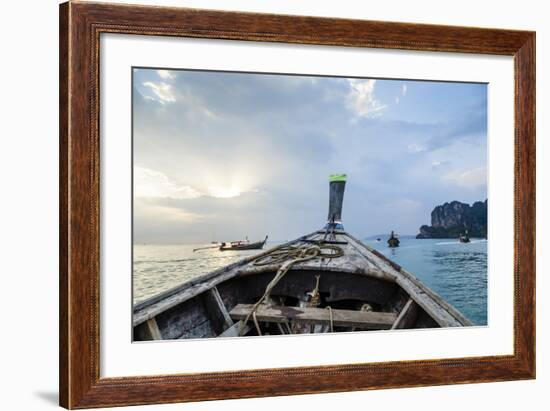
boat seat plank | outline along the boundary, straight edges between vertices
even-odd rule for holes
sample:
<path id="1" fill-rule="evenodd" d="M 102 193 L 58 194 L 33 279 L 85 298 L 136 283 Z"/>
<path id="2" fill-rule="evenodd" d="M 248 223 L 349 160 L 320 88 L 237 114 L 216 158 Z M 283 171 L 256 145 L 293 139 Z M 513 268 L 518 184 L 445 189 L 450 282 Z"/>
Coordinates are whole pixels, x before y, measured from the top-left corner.
<path id="1" fill-rule="evenodd" d="M 323 308 L 275 306 L 259 306 L 256 311 L 256 317 L 258 321 L 263 322 L 283 323 L 289 320 L 305 323 L 326 324 L 330 324 L 330 315 L 329 310 Z M 374 312 L 348 310 L 332 309 L 333 323 L 334 326 L 357 327 L 364 329 L 390 329 L 397 317 L 396 313 Z M 230 311 L 231 318 L 235 320 L 244 320 L 252 309 L 254 305 L 244 304 L 239 304 Z"/>

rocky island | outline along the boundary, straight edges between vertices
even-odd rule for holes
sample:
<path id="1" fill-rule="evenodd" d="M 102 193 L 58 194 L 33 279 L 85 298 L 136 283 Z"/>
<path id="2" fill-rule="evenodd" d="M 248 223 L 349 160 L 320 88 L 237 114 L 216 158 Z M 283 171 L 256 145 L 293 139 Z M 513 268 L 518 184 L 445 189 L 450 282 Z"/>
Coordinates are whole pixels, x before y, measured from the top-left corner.
<path id="1" fill-rule="evenodd" d="M 442 205 L 436 206 L 431 214 L 431 226 L 424 225 L 419 228 L 420 233 L 416 237 L 417 239 L 438 238 L 457 238 L 468 229 L 469 237 L 476 237 L 487 238 L 487 199 L 483 202 L 479 201 L 471 205 L 457 201 L 447 202 Z"/>

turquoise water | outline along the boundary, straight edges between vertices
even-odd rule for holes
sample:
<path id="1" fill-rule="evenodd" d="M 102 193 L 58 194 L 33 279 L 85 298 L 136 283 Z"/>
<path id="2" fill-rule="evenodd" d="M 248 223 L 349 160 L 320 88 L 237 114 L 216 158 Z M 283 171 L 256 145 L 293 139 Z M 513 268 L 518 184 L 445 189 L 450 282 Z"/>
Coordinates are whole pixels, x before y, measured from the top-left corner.
<path id="1" fill-rule="evenodd" d="M 477 325 L 487 325 L 487 240 L 477 239 L 472 239 L 471 243 L 464 244 L 452 239 L 428 239 L 418 240 L 411 238 L 401 238 L 400 248 L 389 248 L 384 237 L 382 241 L 370 240 L 362 240 L 368 245 L 376 249 L 411 273 L 446 300 Z"/>

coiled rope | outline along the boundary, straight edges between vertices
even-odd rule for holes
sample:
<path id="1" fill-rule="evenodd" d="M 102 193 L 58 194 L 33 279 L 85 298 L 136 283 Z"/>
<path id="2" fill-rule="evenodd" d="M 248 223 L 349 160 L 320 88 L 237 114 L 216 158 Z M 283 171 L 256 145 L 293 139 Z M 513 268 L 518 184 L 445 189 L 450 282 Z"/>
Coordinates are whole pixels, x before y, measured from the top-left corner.
<path id="1" fill-rule="evenodd" d="M 253 319 L 258 335 L 262 335 L 256 316 L 256 311 L 261 304 L 268 299 L 273 289 L 289 270 L 294 265 L 301 262 L 312 260 L 318 258 L 337 258 L 343 256 L 344 252 L 342 248 L 335 245 L 320 243 L 304 246 L 300 246 L 296 247 L 292 246 L 282 248 L 266 255 L 259 257 L 253 261 L 253 265 L 258 266 L 264 266 L 274 264 L 281 264 L 273 279 L 268 284 L 263 295 L 253 306 L 251 310 L 241 324 L 239 331 L 239 336 L 241 336 L 244 329 L 251 316 Z M 330 311 L 331 316 L 333 311 Z"/>

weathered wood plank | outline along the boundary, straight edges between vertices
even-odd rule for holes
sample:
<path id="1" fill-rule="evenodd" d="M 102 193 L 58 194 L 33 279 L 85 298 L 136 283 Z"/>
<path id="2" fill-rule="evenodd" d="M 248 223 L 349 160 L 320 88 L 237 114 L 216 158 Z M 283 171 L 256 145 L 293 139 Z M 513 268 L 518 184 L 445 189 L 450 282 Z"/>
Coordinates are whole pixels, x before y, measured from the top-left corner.
<path id="1" fill-rule="evenodd" d="M 403 307 L 398 316 L 396 320 L 390 329 L 404 329 L 412 327 L 416 319 L 418 311 L 418 306 L 411 297 L 410 297 Z"/>
<path id="2" fill-rule="evenodd" d="M 256 311 L 256 316 L 259 322 L 267 322 L 282 323 L 290 320 L 307 323 L 326 324 L 330 324 L 330 315 L 328 310 L 322 308 L 274 306 L 270 307 L 264 306 L 260 306 Z M 333 326 L 358 327 L 365 329 L 389 329 L 395 321 L 397 317 L 396 313 L 369 312 L 332 309 Z M 254 305 L 240 304 L 231 310 L 230 314 L 233 319 L 238 320 L 244 320 Z"/>
<path id="3" fill-rule="evenodd" d="M 239 336 L 239 332 L 242 322 L 243 321 L 238 321 L 231 326 L 218 336 L 218 338 L 238 337 Z M 252 327 L 248 324 L 244 326 L 243 330 L 242 335 L 246 335 L 251 329 Z"/>
<path id="4" fill-rule="evenodd" d="M 224 319 L 225 324 L 229 327 L 233 325 L 234 323 L 230 316 L 216 286 L 210 290 L 210 294 L 216 302 L 217 306 L 221 313 Z"/>
<path id="5" fill-rule="evenodd" d="M 187 289 L 176 294 L 170 296 L 163 300 L 138 310 L 134 310 L 133 325 L 135 326 L 168 310 L 178 305 L 188 301 L 200 294 L 210 289 L 217 284 L 235 275 L 233 272 L 229 272 L 204 283 L 194 284 Z"/>
<path id="6" fill-rule="evenodd" d="M 192 335 L 196 327 L 203 326 L 205 322 L 212 328 L 209 315 L 206 309 L 203 298 L 196 298 L 187 301 L 162 313 L 155 317 L 159 328 L 161 331 L 164 339 L 175 339 L 185 334 Z M 213 328 L 210 335 L 215 336 L 216 332 Z"/>
<path id="7" fill-rule="evenodd" d="M 221 333 L 229 327 L 231 327 L 234 323 L 230 316 L 222 299 L 216 287 L 214 287 L 203 294 L 205 306 L 214 329 L 217 334 Z"/>
<path id="8" fill-rule="evenodd" d="M 216 337 L 212 330 L 211 324 L 207 319 L 205 321 L 196 325 L 191 329 L 190 329 L 176 339 L 186 339 L 205 338 Z"/>
<path id="9" fill-rule="evenodd" d="M 154 318 L 147 320 L 146 325 L 149 332 L 153 340 L 161 340 L 163 339 L 155 318 Z"/>

